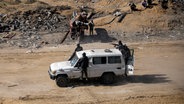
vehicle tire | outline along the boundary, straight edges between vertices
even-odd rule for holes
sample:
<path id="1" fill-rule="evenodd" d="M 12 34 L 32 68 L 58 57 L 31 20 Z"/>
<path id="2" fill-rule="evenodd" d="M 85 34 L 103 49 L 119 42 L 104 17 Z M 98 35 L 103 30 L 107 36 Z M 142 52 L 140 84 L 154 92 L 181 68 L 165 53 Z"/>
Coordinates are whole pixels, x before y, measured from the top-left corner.
<path id="1" fill-rule="evenodd" d="M 59 76 L 56 78 L 56 82 L 57 86 L 62 87 L 66 87 L 68 84 L 68 80 L 66 76 Z"/>
<path id="2" fill-rule="evenodd" d="M 103 84 L 110 84 L 114 83 L 115 79 L 115 75 L 112 73 L 106 73 L 102 75 L 101 80 Z"/>

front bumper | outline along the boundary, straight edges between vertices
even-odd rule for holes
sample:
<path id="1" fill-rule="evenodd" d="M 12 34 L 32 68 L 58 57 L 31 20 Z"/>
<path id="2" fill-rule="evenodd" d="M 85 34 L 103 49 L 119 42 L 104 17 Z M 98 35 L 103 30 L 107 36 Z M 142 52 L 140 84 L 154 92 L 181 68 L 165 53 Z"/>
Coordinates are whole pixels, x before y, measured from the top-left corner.
<path id="1" fill-rule="evenodd" d="M 57 78 L 49 71 L 51 70 L 48 71 L 50 78 L 50 79 L 55 80 Z"/>

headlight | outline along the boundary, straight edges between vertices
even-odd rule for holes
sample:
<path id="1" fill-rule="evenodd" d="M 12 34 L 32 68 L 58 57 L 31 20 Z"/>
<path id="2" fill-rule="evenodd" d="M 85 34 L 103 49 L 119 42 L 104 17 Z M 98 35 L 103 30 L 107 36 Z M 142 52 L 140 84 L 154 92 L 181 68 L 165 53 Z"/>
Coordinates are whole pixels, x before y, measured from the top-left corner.
<path id="1" fill-rule="evenodd" d="M 55 74 L 56 72 L 57 71 L 52 71 L 52 74 Z"/>
<path id="2" fill-rule="evenodd" d="M 53 74 L 57 73 L 55 72 L 57 71 L 53 71 L 52 72 L 51 67 L 49 67 L 49 71 Z"/>

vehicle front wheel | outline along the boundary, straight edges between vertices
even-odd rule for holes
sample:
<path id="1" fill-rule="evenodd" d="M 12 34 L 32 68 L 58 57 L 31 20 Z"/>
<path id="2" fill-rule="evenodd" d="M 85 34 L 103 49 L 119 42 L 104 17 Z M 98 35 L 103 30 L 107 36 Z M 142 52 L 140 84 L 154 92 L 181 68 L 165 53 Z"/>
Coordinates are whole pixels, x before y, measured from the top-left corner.
<path id="1" fill-rule="evenodd" d="M 62 87 L 66 87 L 68 85 L 68 81 L 67 77 L 63 76 L 59 76 L 56 78 L 56 82 L 57 86 Z"/>
<path id="2" fill-rule="evenodd" d="M 112 73 L 106 73 L 102 75 L 101 80 L 103 84 L 110 84 L 114 83 L 115 79 L 115 75 Z"/>

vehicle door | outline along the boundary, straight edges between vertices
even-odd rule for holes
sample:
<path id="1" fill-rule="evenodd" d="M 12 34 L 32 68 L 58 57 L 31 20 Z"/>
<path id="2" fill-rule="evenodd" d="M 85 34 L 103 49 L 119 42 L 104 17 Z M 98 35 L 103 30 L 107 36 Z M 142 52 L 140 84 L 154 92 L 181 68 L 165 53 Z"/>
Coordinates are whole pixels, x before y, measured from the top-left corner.
<path id="1" fill-rule="evenodd" d="M 125 67 L 123 58 L 120 56 L 108 56 L 107 65 L 108 69 L 107 67 L 106 71 L 113 72 L 117 75 L 120 75 L 124 74 L 125 70 Z"/>
<path id="2" fill-rule="evenodd" d="M 76 65 L 72 70 L 72 78 L 80 78 L 82 73 L 81 72 L 81 68 L 78 68 Z"/>
<path id="3" fill-rule="evenodd" d="M 78 68 L 80 58 L 79 60 L 78 57 L 75 55 L 70 61 L 71 65 L 73 68 L 71 70 L 71 78 L 80 78 L 81 76 L 81 68 Z"/>
<path id="4" fill-rule="evenodd" d="M 89 76 L 90 77 L 100 77 L 103 73 L 108 67 L 106 65 L 107 61 L 107 57 L 103 56 L 101 57 L 93 57 L 89 60 L 90 62 L 88 63 L 90 63 L 88 68 Z"/>
<path id="5" fill-rule="evenodd" d="M 126 67 L 126 73 L 129 75 L 133 75 L 134 69 L 134 49 L 130 49 L 130 54 L 131 52 L 130 58 L 129 56 L 128 61 Z"/>

